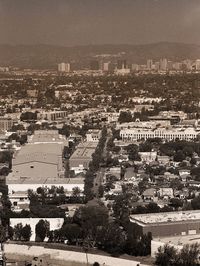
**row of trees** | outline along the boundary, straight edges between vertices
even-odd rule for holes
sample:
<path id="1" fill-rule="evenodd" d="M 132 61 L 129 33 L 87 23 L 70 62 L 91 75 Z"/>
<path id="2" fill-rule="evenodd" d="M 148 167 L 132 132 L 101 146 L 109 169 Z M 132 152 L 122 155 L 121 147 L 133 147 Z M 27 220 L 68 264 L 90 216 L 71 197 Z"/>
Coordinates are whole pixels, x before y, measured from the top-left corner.
<path id="1" fill-rule="evenodd" d="M 79 208 L 75 213 L 74 218 L 67 218 L 61 228 L 57 230 L 50 230 L 49 223 L 44 219 L 42 219 L 36 224 L 35 231 L 36 236 L 35 241 L 42 242 L 47 238 L 49 242 L 57 242 L 61 243 L 66 242 L 70 245 L 74 245 L 82 247 L 92 248 L 96 247 L 114 255 L 119 255 L 123 253 L 127 253 L 131 255 L 140 256 L 144 256 L 150 254 L 151 233 L 144 235 L 135 228 L 129 223 L 127 223 L 125 228 L 121 225 L 119 220 L 110 220 L 108 213 L 108 209 L 100 202 L 89 203 L 88 204 Z M 32 234 L 30 225 L 21 226 L 23 224 L 18 224 L 13 228 L 9 226 L 9 238 L 14 240 L 23 241 L 29 241 Z"/>
<path id="2" fill-rule="evenodd" d="M 185 244 L 181 250 L 179 250 L 174 247 L 169 245 L 165 245 L 164 247 L 159 247 L 158 251 L 156 255 L 155 265 L 162 266 L 195 266 L 199 265 L 200 248 L 199 244 L 195 243 L 195 244 L 188 245 L 190 244 Z"/>
<path id="3" fill-rule="evenodd" d="M 13 227 L 9 227 L 8 234 L 9 232 L 9 238 L 18 241 L 30 241 L 31 235 L 32 235 L 31 226 L 26 224 L 24 227 L 21 222 L 12 228 Z M 49 236 L 50 229 L 49 224 L 50 223 L 46 220 L 41 219 L 36 225 L 35 230 L 36 237 L 35 241 L 39 242 L 43 242 L 45 238 Z"/>
<path id="4" fill-rule="evenodd" d="M 68 244 L 85 247 L 91 248 L 96 247 L 100 249 L 115 255 L 119 255 L 123 253 L 127 253 L 131 255 L 142 256 L 150 254 L 150 243 L 152 238 L 151 234 L 143 235 L 133 228 L 127 224 L 126 230 L 124 230 L 124 227 L 120 224 L 118 220 L 111 220 L 108 214 L 108 210 L 101 202 L 91 203 L 90 202 L 85 206 L 80 207 L 75 213 L 74 218 L 65 222 L 61 229 L 52 231 L 49 232 L 49 242 L 63 242 L 67 239 Z"/>
<path id="5" fill-rule="evenodd" d="M 103 157 L 104 149 L 107 137 L 107 130 L 105 126 L 102 130 L 102 135 L 100 139 L 97 147 L 95 151 L 92 156 L 92 160 L 89 165 L 89 168 L 86 174 L 85 179 L 84 189 L 84 193 L 86 197 L 86 201 L 91 200 L 94 196 L 94 194 L 92 190 L 95 177 L 97 172 L 104 160 L 104 155 Z"/>

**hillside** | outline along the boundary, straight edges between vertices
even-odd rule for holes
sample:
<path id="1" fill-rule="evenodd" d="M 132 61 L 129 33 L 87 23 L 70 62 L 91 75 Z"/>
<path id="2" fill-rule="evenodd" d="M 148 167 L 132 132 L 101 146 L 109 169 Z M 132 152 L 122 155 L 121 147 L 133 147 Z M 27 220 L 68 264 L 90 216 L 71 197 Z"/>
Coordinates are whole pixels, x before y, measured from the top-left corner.
<path id="1" fill-rule="evenodd" d="M 121 57 L 125 58 L 130 62 L 141 63 L 145 63 L 148 58 L 151 58 L 157 60 L 162 57 L 165 57 L 171 60 L 193 59 L 200 58 L 200 45 L 177 43 L 170 43 L 165 42 L 161 43 L 158 43 L 142 45 L 128 45 L 124 44 L 118 45 L 94 45 L 80 46 L 68 47 L 44 45 L 0 45 L 0 66 L 11 66 L 37 68 L 56 68 L 56 65 L 60 62 L 71 62 L 76 65 L 83 66 L 87 65 L 90 60 L 96 55 L 105 54 L 109 54 L 114 57 L 117 54 L 122 53 Z"/>

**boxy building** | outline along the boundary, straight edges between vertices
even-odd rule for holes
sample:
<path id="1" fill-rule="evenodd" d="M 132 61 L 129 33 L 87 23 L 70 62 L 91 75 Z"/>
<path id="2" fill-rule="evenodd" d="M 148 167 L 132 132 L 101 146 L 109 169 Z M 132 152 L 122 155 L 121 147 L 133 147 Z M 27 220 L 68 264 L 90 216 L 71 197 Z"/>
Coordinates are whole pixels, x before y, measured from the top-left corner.
<path id="1" fill-rule="evenodd" d="M 92 160 L 92 155 L 95 151 L 96 148 L 98 144 L 98 142 L 81 142 L 77 147 L 75 151 L 70 158 L 69 161 L 70 170 L 74 171 L 75 173 L 76 174 L 77 174 L 84 171 L 85 170 L 87 170 L 89 166 L 89 164 Z"/>
<path id="2" fill-rule="evenodd" d="M 181 235 L 179 236 L 188 235 L 193 235 L 200 234 L 200 210 L 194 211 L 195 210 L 189 211 L 166 212 L 159 213 L 139 214 L 130 216 L 130 221 L 138 230 L 144 234 L 151 232 L 153 237 L 161 237 L 174 236 Z"/>

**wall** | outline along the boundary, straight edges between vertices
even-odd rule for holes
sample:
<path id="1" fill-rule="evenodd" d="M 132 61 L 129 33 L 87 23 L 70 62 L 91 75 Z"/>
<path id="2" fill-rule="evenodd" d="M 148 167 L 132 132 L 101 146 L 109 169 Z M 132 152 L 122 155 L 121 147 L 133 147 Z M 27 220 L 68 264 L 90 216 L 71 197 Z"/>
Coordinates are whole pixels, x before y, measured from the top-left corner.
<path id="1" fill-rule="evenodd" d="M 12 191 L 19 192 L 19 191 L 22 192 L 28 191 L 30 189 L 34 191 L 36 191 L 38 187 L 46 187 L 51 188 L 53 186 L 59 187 L 63 186 L 65 190 L 69 191 L 71 192 L 74 187 L 79 187 L 81 190 L 82 192 L 84 189 L 84 183 L 73 183 L 75 184 L 69 183 L 71 184 L 63 183 L 58 183 L 59 179 L 57 179 L 57 182 L 51 184 L 47 183 L 39 183 L 29 184 L 24 183 L 20 184 L 21 183 L 12 184 L 8 184 L 7 183 L 8 187 L 9 194 L 12 194 Z"/>
<path id="2" fill-rule="evenodd" d="M 84 253 L 70 251 L 66 251 L 53 249 L 48 249 L 43 247 L 35 246 L 31 246 L 12 244 L 7 243 L 4 247 L 6 257 L 9 259 L 15 259 L 32 260 L 33 257 L 45 255 L 50 255 L 52 265 L 61 266 L 81 266 L 87 265 L 86 262 L 86 254 Z M 89 265 L 91 265 L 95 262 L 99 262 L 100 265 L 109 266 L 119 265 L 128 266 L 138 266 L 136 265 L 147 266 L 147 265 L 141 265 L 138 261 L 133 261 L 105 256 L 92 254 L 88 254 L 88 257 Z"/>
<path id="3" fill-rule="evenodd" d="M 35 241 L 35 227 L 37 223 L 41 220 L 43 219 L 41 218 L 11 218 L 10 221 L 10 226 L 14 228 L 17 224 L 22 223 L 23 226 L 27 225 L 26 224 L 31 226 L 32 235 L 31 236 L 30 241 Z M 50 230 L 54 230 L 59 229 L 61 228 L 64 222 L 64 219 L 62 218 L 45 218 L 42 220 L 46 220 L 48 221 L 50 226 Z"/>
<path id="4" fill-rule="evenodd" d="M 196 230 L 196 234 L 199 234 L 200 232 L 200 221 L 189 221 L 191 222 L 187 222 L 181 223 L 183 222 L 178 223 L 158 224 L 152 225 L 148 225 L 144 227 L 143 228 L 143 233 L 145 234 L 149 232 L 151 232 L 153 237 L 169 236 L 178 235 L 182 235 L 182 233 L 187 234 L 185 235 L 190 234 L 189 231 L 192 230 Z"/>

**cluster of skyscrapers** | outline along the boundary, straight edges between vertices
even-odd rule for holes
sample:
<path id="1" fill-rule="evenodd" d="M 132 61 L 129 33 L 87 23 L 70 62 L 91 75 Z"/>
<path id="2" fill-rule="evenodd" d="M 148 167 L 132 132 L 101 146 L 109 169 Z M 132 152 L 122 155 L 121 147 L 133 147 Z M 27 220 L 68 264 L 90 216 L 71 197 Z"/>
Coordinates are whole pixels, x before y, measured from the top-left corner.
<path id="1" fill-rule="evenodd" d="M 114 72 L 118 74 L 127 74 L 131 72 L 146 71 L 200 71 L 200 59 L 192 60 L 188 59 L 178 62 L 173 61 L 166 58 L 161 58 L 160 60 L 156 61 L 152 59 L 148 59 L 146 63 L 146 64 L 127 63 L 127 59 L 112 60 L 112 59 L 107 61 L 99 60 L 95 59 L 90 61 L 88 66 L 86 68 L 89 70 L 94 71 L 98 71 L 100 70 L 104 72 Z M 71 67 L 70 63 L 62 63 L 58 64 L 58 71 L 61 72 L 66 73 L 71 71 Z"/>

